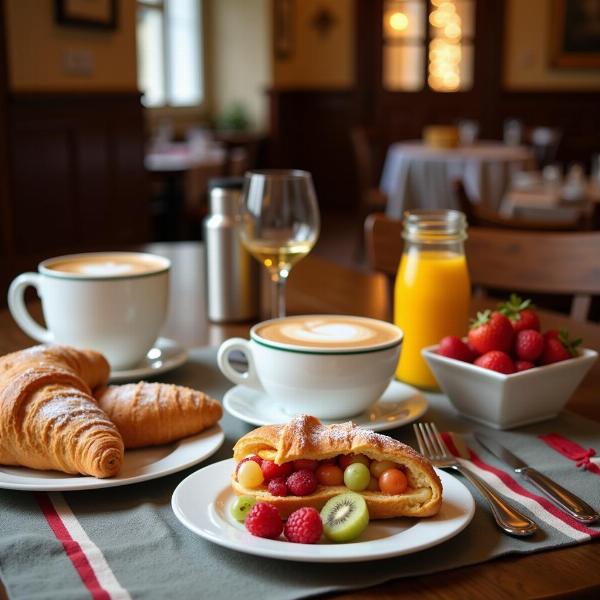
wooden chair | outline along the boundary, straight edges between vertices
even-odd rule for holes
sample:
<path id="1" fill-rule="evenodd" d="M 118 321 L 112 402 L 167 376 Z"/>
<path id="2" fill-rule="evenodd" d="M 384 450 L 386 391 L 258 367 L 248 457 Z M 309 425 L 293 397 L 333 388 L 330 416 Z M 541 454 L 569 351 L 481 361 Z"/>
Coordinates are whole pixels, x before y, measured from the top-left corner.
<path id="1" fill-rule="evenodd" d="M 363 234 L 364 221 L 368 214 L 375 211 L 384 211 L 387 203 L 387 197 L 378 187 L 379 179 L 383 158 L 383 150 L 381 142 L 373 130 L 363 127 L 356 127 L 351 132 L 351 140 L 356 163 L 357 175 L 359 190 L 359 199 L 357 221 L 359 228 L 357 235 L 356 255 L 361 257 L 364 251 L 363 246 L 364 239 Z"/>
<path id="2" fill-rule="evenodd" d="M 576 231 L 584 229 L 589 229 L 588 222 L 582 214 L 575 218 L 547 220 L 505 216 L 487 207 L 471 202 L 466 193 L 462 180 L 454 180 L 452 184 L 461 210 L 465 215 L 470 226 L 489 227 L 504 229 L 513 229 L 535 231 Z"/>
<path id="3" fill-rule="evenodd" d="M 600 295 L 600 232 L 535 232 L 475 227 L 469 227 L 465 249 L 472 283 L 481 288 L 512 292 L 546 294 L 562 294 L 572 296 L 570 316 L 578 320 L 587 320 L 592 296 Z M 368 260 L 371 268 L 391 276 L 395 276 L 402 251 L 402 221 L 390 219 L 383 214 L 377 213 L 368 217 L 365 223 L 365 234 Z"/>

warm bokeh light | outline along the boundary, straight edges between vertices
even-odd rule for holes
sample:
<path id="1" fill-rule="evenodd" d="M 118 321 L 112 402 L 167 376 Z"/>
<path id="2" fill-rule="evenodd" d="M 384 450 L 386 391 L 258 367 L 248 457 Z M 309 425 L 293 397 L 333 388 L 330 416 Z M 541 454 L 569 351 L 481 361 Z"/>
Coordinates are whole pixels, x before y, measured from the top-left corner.
<path id="1" fill-rule="evenodd" d="M 432 2 L 437 8 L 430 13 L 429 22 L 434 29 L 433 34 L 433 39 L 430 43 L 428 78 L 428 82 L 431 88 L 437 91 L 451 92 L 460 88 L 460 73 L 462 26 L 461 19 L 453 2 L 445 0 L 441 2 Z"/>
<path id="2" fill-rule="evenodd" d="M 389 23 L 391 28 L 397 31 L 403 31 L 407 29 L 408 25 L 408 17 L 403 13 L 398 11 L 392 14 L 389 19 Z"/>

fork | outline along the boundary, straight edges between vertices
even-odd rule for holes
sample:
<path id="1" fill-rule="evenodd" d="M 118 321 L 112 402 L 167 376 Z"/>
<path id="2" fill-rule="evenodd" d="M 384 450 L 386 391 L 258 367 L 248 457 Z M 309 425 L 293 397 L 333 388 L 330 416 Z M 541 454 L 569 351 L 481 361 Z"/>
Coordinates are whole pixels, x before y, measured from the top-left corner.
<path id="1" fill-rule="evenodd" d="M 472 483 L 487 500 L 494 518 L 500 528 L 511 535 L 520 536 L 527 536 L 533 534 L 538 528 L 535 522 L 512 506 L 502 498 L 484 481 L 468 469 L 463 467 L 460 463 L 448 450 L 434 423 L 416 423 L 413 427 L 421 453 L 432 462 L 434 466 L 443 469 L 452 469 L 459 472 Z"/>

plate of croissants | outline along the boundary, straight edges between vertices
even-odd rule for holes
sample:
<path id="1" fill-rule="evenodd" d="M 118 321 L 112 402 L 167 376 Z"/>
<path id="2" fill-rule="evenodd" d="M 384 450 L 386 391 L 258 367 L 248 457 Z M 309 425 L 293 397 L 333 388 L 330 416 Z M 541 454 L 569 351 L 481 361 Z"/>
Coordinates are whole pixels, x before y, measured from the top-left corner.
<path id="1" fill-rule="evenodd" d="M 221 404 L 202 392 L 170 384 L 142 382 L 124 385 L 107 385 L 111 369 L 103 355 L 91 350 L 81 350 L 68 346 L 52 345 L 34 347 L 0 357 L 0 488 L 21 490 L 54 491 L 81 490 L 132 484 L 171 474 L 198 463 L 215 453 L 225 440 L 218 422 L 222 415 Z"/>

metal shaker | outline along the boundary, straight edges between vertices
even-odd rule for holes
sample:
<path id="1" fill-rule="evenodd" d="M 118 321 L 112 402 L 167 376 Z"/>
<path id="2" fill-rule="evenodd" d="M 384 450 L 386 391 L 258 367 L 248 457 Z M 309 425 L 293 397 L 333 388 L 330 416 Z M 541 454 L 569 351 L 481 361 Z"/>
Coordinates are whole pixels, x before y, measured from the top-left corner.
<path id="1" fill-rule="evenodd" d="M 259 266 L 257 262 L 244 247 L 239 236 L 239 220 L 242 198 L 243 178 L 230 178 L 212 179 L 209 183 L 209 215 L 204 221 L 204 233 L 206 264 L 207 298 L 207 315 L 209 320 L 214 322 L 245 321 L 257 317 L 259 308 L 258 296 L 259 292 Z"/>

